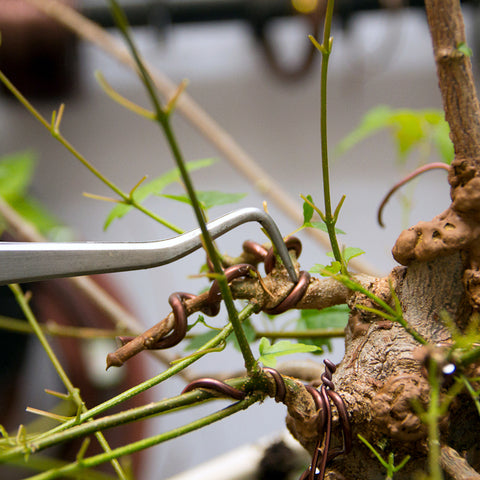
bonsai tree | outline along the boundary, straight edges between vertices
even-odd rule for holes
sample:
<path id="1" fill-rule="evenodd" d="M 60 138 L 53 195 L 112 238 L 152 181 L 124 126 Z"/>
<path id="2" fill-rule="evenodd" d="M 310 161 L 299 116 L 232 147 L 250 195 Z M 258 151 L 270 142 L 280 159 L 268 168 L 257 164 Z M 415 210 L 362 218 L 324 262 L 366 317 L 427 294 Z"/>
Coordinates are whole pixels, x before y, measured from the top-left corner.
<path id="1" fill-rule="evenodd" d="M 77 410 L 72 418 L 58 418 L 61 424 L 38 434 L 19 429 L 15 436 L 4 431 L 0 447 L 0 462 L 29 460 L 50 446 L 95 433 L 105 452 L 86 456 L 86 444 L 81 448 L 74 462 L 67 462 L 31 478 L 45 479 L 79 475 L 81 471 L 111 461 L 120 479 L 126 476 L 117 459 L 217 421 L 271 396 L 288 407 L 287 426 L 293 435 L 312 455 L 312 463 L 304 472 L 301 479 L 359 479 L 394 478 L 467 479 L 480 478 L 478 381 L 480 349 L 478 331 L 479 279 L 478 262 L 480 155 L 480 108 L 476 95 L 459 2 L 455 0 L 426 0 L 425 4 L 446 120 L 450 127 L 455 157 L 448 170 L 452 202 L 448 209 L 431 220 L 421 222 L 401 233 L 393 248 L 393 256 L 400 265 L 382 278 L 351 272 L 349 262 L 359 251 L 340 247 L 335 226 L 343 200 L 334 208 L 330 198 L 326 125 L 326 95 L 328 60 L 333 46 L 329 35 L 333 12 L 333 1 L 326 6 L 323 43 L 312 40 L 322 56 L 322 161 L 324 196 L 323 208 L 315 205 L 310 197 L 304 197 L 304 224 L 310 224 L 315 210 L 321 218 L 321 227 L 327 232 L 333 258 L 332 264 L 317 267 L 315 278 L 298 267 L 298 280 L 295 284 L 269 247 L 249 242 L 236 258 L 218 254 L 208 233 L 200 196 L 196 193 L 169 119 L 182 102 L 183 84 L 164 103 L 159 98 L 152 75 L 138 53 L 121 10 L 112 0 L 112 10 L 132 56 L 121 55 L 135 66 L 151 100 L 152 112 L 123 99 L 102 79 L 105 90 L 127 108 L 159 124 L 170 147 L 188 196 L 182 200 L 192 203 L 202 234 L 210 264 L 208 276 L 214 281 L 208 292 L 198 295 L 173 294 L 169 300 L 173 312 L 153 328 L 138 335 L 122 336 L 124 345 L 107 357 L 107 367 L 120 366 L 144 349 L 166 349 L 184 339 L 189 315 L 200 311 L 207 315 L 216 315 L 221 298 L 227 307 L 228 321 L 195 351 L 158 375 L 89 410 L 59 364 L 57 369 Z M 272 357 L 295 351 L 314 351 L 316 346 L 260 340 L 260 358 L 254 355 L 243 324 L 261 310 L 275 316 L 289 309 L 319 310 L 347 304 L 349 316 L 345 332 L 345 354 L 338 367 L 325 360 L 325 372 L 307 385 L 300 378 L 284 375 L 270 366 Z M 222 347 L 233 333 L 244 358 L 245 376 L 225 381 L 206 377 L 189 383 L 179 396 L 106 416 L 105 411 L 179 373 L 200 358 Z M 101 431 L 143 418 L 214 399 L 220 395 L 234 400 L 231 406 L 182 427 L 111 450 Z M 127 193 L 102 176 L 63 137 L 59 130 L 63 109 L 54 113 L 52 122 L 45 121 L 2 73 L 1 80 L 50 132 L 115 192 L 119 201 L 115 216 L 135 207 L 158 221 L 165 222 L 141 204 L 149 185 L 138 185 Z M 11 286 L 24 313 L 54 363 L 56 358 L 30 308 L 24 292 L 17 286 Z M 295 262 L 302 251 L 298 241 L 290 239 L 286 241 Z M 55 16 L 54 2 L 28 1 Z M 240 313 L 236 310 L 234 299 L 248 300 Z M 22 222 L 5 206 L 10 224 Z M 86 35 L 92 34 L 76 20 L 72 26 Z M 267 275 L 262 278 L 256 267 L 264 261 Z M 103 45 L 115 51 L 108 37 L 102 37 Z M 70 17 L 61 13 L 61 21 L 68 23 Z M 119 329 L 126 325 L 117 319 Z"/>

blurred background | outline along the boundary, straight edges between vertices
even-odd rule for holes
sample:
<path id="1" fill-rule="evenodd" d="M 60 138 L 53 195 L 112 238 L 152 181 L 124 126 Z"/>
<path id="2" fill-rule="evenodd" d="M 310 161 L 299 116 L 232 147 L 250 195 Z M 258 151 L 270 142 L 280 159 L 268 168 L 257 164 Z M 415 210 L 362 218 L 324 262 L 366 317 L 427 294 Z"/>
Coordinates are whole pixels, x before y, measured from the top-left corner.
<path id="1" fill-rule="evenodd" d="M 308 61 L 310 46 L 306 35 L 312 32 L 312 21 L 295 11 L 291 2 L 284 0 L 160 1 L 122 3 L 126 6 L 140 50 L 148 62 L 177 83 L 188 78 L 188 92 L 301 206 L 300 194 L 309 194 L 322 205 L 319 122 L 320 55 Z M 0 52 L 1 67 L 47 118 L 64 101 L 66 106 L 62 126 L 63 135 L 103 173 L 127 191 L 144 176 L 155 178 L 175 166 L 158 127 L 121 108 L 107 97 L 96 82 L 94 72 L 99 69 L 114 88 L 135 102 L 149 106 L 138 78 L 96 48 L 74 38 L 41 17 L 26 23 L 20 15 L 8 16 L 11 1 L 0 0 L 0 20 L 3 42 Z M 355 2 L 337 0 L 328 88 L 328 129 L 330 150 L 356 126 L 368 110 L 381 104 L 396 108 L 441 108 L 427 24 L 423 11 L 412 2 L 360 0 Z M 364 258 L 378 274 L 386 274 L 395 264 L 389 251 L 402 228 L 442 212 L 449 205 L 449 190 L 444 171 L 434 171 L 421 177 L 412 192 L 412 207 L 406 219 L 397 194 L 385 209 L 383 230 L 376 222 L 376 209 L 388 189 L 419 162 L 415 155 L 401 167 L 390 134 L 381 131 L 342 155 L 332 154 L 331 173 L 333 203 L 347 194 L 338 225 L 348 234 L 340 239 L 347 245 L 365 249 Z M 82 192 L 111 196 L 110 192 L 69 154 L 13 99 L 6 95 L 0 97 L 0 155 L 32 149 L 38 161 L 31 191 L 53 214 L 72 229 L 77 240 L 147 241 L 170 237 L 172 233 L 135 211 L 103 231 L 103 224 L 112 204 L 83 197 Z M 271 400 L 218 424 L 147 451 L 142 478 L 162 480 L 236 447 L 283 429 L 285 409 Z M 169 313 L 167 297 L 176 290 L 198 292 L 206 281 L 187 277 L 198 272 L 205 258 L 198 252 L 174 264 L 152 270 L 111 275 L 117 291 L 147 329 Z M 216 165 L 192 174 L 198 190 L 219 190 L 248 194 L 239 204 L 211 209 L 210 219 L 237 207 L 260 206 L 266 198 L 244 179 L 179 113 L 173 123 L 186 160 L 217 158 Z M 22 387 L 29 404 L 41 409 L 45 401 L 43 388 L 54 388 L 57 381 L 41 351 L 32 347 L 28 358 L 34 358 L 22 367 L 36 381 Z M 146 205 L 185 230 L 197 227 L 190 207 L 165 199 L 152 197 Z M 203 373 L 238 371 L 242 364 L 240 354 L 231 348 L 195 364 L 194 369 Z M 154 419 L 147 427 L 150 435 L 176 427 L 218 408 L 219 403 Z M 240 253 L 243 239 L 264 240 L 257 225 L 245 225 L 219 240 L 220 250 L 233 255 Z M 302 231 L 303 252 L 300 261 L 303 270 L 328 261 L 323 248 Z M 74 6 L 94 20 L 111 27 L 109 13 L 103 0 L 77 2 Z M 113 346 L 87 352 L 100 383 L 112 381 L 119 371 L 103 372 L 105 355 Z M 476 62 L 477 42 L 474 33 L 479 16 L 476 2 L 464 2 L 468 36 Z M 285 236 L 298 227 L 271 201 L 267 207 Z M 184 384 L 175 379 L 153 389 L 152 400 L 179 394 Z M 144 353 L 146 378 L 164 368 Z M 343 341 L 338 339 L 328 357 L 337 362 L 342 358 Z M 38 36 L 38 25 L 44 25 L 48 34 Z M 178 184 L 165 193 L 182 193 Z M 440 160 L 433 154 L 428 161 Z"/>

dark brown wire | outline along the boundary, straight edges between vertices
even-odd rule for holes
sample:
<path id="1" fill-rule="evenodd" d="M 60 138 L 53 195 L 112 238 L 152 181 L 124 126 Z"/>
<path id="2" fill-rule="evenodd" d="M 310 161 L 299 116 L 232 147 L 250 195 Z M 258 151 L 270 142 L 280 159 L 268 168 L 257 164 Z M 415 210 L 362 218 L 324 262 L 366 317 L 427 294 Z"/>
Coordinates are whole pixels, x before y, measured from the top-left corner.
<path id="1" fill-rule="evenodd" d="M 243 243 L 242 249 L 243 247 L 244 252 L 248 253 L 254 256 L 257 262 L 263 262 L 269 251 L 262 245 L 256 242 L 248 240 Z"/>
<path id="2" fill-rule="evenodd" d="M 127 360 L 144 349 L 166 349 L 178 344 L 184 337 L 187 331 L 187 310 L 184 300 L 197 298 L 194 294 L 182 292 L 172 293 L 169 300 L 174 318 L 174 324 L 172 330 L 167 336 L 157 340 L 158 334 L 158 326 L 152 327 L 142 334 L 136 337 L 118 337 L 123 345 L 118 349 L 107 356 L 107 369 L 111 366 L 120 366 Z M 304 294 L 308 285 L 309 277 L 306 272 L 301 272 L 299 281 L 290 294 L 276 307 L 267 313 L 278 314 L 294 307 Z M 222 299 L 218 281 L 214 281 L 205 300 L 199 310 L 207 316 L 216 316 L 219 312 Z M 276 259 L 272 249 L 268 250 L 259 244 L 247 240 L 244 244 L 244 251 L 253 255 L 258 262 L 267 260 L 268 265 L 266 267 L 267 274 L 274 268 Z M 244 263 L 229 267 L 224 272 L 228 283 L 239 277 L 248 275 L 252 272 L 259 275 L 254 265 Z M 296 237 L 291 237 L 286 240 L 287 249 L 294 249 L 298 258 L 302 249 L 300 241 Z"/>
<path id="3" fill-rule="evenodd" d="M 301 271 L 299 274 L 299 279 L 297 283 L 293 288 L 291 292 L 287 296 L 287 297 L 274 307 L 269 309 L 263 309 L 268 314 L 278 314 L 283 313 L 288 310 L 294 308 L 304 295 L 308 287 L 311 278 L 309 273 L 305 271 Z"/>
<path id="4" fill-rule="evenodd" d="M 176 292 L 171 294 L 168 300 L 173 312 L 175 321 L 173 331 L 167 336 L 159 340 L 149 347 L 146 343 L 147 348 L 154 349 L 164 349 L 172 347 L 176 345 L 185 337 L 187 330 L 187 319 L 186 310 L 183 301 L 187 299 L 191 299 L 195 298 L 195 295 L 183 292 Z"/>
<path id="5" fill-rule="evenodd" d="M 275 397 L 276 402 L 283 403 L 285 399 L 286 395 L 286 389 L 284 381 L 282 375 L 276 370 L 272 368 L 268 367 L 264 367 L 262 371 L 266 372 L 272 376 L 275 382 Z"/>
<path id="6" fill-rule="evenodd" d="M 267 255 L 263 258 L 265 268 L 265 272 L 269 275 L 275 266 L 276 262 L 276 257 L 274 253 L 273 247 L 268 250 Z M 285 242 L 288 250 L 295 250 L 296 258 L 298 259 L 302 251 L 302 246 L 300 240 L 293 236 L 286 239 Z"/>
<path id="7" fill-rule="evenodd" d="M 319 414 L 318 423 L 318 431 L 319 433 L 311 464 L 307 470 L 301 475 L 300 480 L 323 480 L 328 463 L 336 457 L 342 454 L 347 454 L 351 451 L 352 445 L 352 434 L 351 427 L 346 406 L 341 396 L 336 392 L 332 377 L 337 367 L 329 359 L 324 360 L 325 370 L 321 377 L 322 383 L 319 391 L 311 386 L 306 386 L 307 390 L 312 396 Z M 332 430 L 332 414 L 331 401 L 335 406 L 338 412 L 343 438 L 343 448 L 338 448 L 330 449 L 331 436 Z"/>
<path id="8" fill-rule="evenodd" d="M 147 338 L 145 342 L 145 347 L 149 349 L 162 349 L 169 348 L 176 345 L 186 336 L 188 324 L 187 319 L 187 312 L 183 301 L 187 299 L 192 299 L 197 297 L 193 294 L 182 292 L 177 292 L 170 295 L 169 300 L 174 318 L 174 322 L 173 331 L 167 336 L 154 343 L 149 343 Z M 220 309 L 221 295 L 219 284 L 216 279 L 212 284 L 206 301 L 201 310 L 205 314 L 209 316 L 213 316 L 217 315 Z M 248 264 L 239 264 L 226 269 L 224 272 L 228 282 L 240 277 L 248 275 L 250 271 L 258 272 L 255 268 Z"/>
<path id="9" fill-rule="evenodd" d="M 232 281 L 237 278 L 248 276 L 252 272 L 259 274 L 256 268 L 249 264 L 238 264 L 225 269 L 224 274 L 229 284 Z M 210 316 L 215 316 L 218 312 L 220 307 L 221 297 L 220 287 L 217 279 L 212 284 L 209 293 L 208 297 L 207 302 L 216 313 Z"/>
<path id="10" fill-rule="evenodd" d="M 212 390 L 216 392 L 220 393 L 225 396 L 238 400 L 242 400 L 246 397 L 246 393 L 231 386 L 219 380 L 212 378 L 202 378 L 194 381 L 190 383 L 182 390 L 182 394 L 189 392 L 196 389 L 205 389 Z"/>

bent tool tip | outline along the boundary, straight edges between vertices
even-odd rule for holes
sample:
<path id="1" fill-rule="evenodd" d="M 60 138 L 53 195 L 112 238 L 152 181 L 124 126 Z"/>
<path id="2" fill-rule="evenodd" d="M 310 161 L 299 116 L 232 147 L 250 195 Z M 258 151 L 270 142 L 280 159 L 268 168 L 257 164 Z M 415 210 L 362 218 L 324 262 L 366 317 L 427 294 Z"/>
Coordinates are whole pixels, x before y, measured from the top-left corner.
<path id="1" fill-rule="evenodd" d="M 200 228 L 191 231 L 170 239 L 148 242 L 70 242 L 66 243 L 46 242 L 8 242 L 0 243 L 0 285 L 11 283 L 22 283 L 55 278 L 134 270 L 150 268 L 167 264 L 186 256 L 203 246 Z M 244 208 L 229 213 L 207 224 L 207 228 L 211 236 L 215 239 L 240 225 L 248 222 L 257 221 L 264 227 L 284 264 L 293 283 L 297 283 L 297 277 L 293 263 L 277 226 L 269 214 L 257 208 Z"/>

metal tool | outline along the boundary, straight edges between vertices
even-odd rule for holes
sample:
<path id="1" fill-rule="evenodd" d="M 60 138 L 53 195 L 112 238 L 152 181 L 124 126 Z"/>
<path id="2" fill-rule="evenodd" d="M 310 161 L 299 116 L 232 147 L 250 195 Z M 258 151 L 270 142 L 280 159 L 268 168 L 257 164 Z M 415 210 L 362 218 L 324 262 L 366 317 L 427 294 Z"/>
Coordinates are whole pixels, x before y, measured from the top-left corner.
<path id="1" fill-rule="evenodd" d="M 144 269 L 167 264 L 186 256 L 202 246 L 201 229 L 196 229 L 190 232 L 165 240 L 146 242 L 70 242 L 66 243 L 54 242 L 0 242 L 0 285 L 29 282 L 55 278 Z M 290 256 L 277 226 L 270 215 L 257 208 L 245 208 L 230 213 L 206 225 L 211 237 L 216 238 L 244 223 L 256 221 L 262 225 L 268 234 L 287 270 L 292 282 L 297 283 L 297 276 Z"/>

